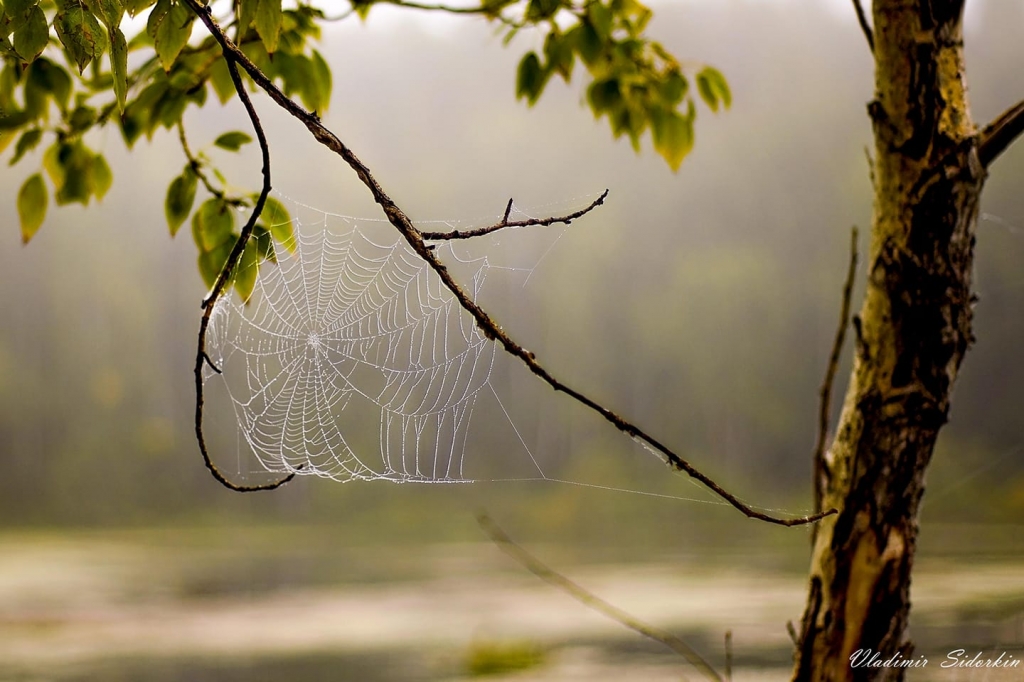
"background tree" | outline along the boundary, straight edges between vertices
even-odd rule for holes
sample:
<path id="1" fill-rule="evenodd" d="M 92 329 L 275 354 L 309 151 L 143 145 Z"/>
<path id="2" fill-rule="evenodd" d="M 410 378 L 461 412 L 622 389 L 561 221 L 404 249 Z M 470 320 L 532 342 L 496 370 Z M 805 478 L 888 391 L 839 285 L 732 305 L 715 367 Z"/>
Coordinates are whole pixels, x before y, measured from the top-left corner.
<path id="1" fill-rule="evenodd" d="M 877 345 L 869 363 L 859 358 L 857 372 L 846 405 L 837 443 L 824 467 L 829 479 L 824 501 L 837 500 L 841 521 L 819 533 L 816 556 L 834 567 L 816 569 L 805 629 L 805 658 L 799 670 L 829 670 L 828 675 L 843 675 L 845 646 L 878 643 L 880 650 L 902 645 L 902 620 L 888 616 L 906 614 L 906 593 L 916 527 L 914 523 L 922 473 L 948 406 L 948 392 L 969 338 L 969 266 L 981 170 L 1015 134 L 1012 113 L 982 136 L 989 141 L 990 154 L 971 153 L 974 137 L 957 75 L 944 66 L 961 66 L 959 32 L 962 3 L 923 2 L 911 9 L 894 10 L 881 3 L 875 4 L 879 102 L 872 110 L 879 142 L 876 165 L 876 236 L 885 225 L 894 232 L 873 238 L 869 271 L 896 274 L 870 280 L 868 299 L 859 321 L 859 348 L 866 351 Z M 15 151 L 31 149 L 43 136 L 37 115 L 41 88 L 45 109 L 51 97 L 62 112 L 61 127 L 53 131 L 57 140 L 43 163 L 56 191 L 58 203 L 101 197 L 110 181 L 109 166 L 81 142 L 81 133 L 112 118 L 113 108 L 91 107 L 76 94 L 74 107 L 69 106 L 71 89 L 46 66 L 12 71 L 15 75 L 4 120 L 21 133 Z M 12 47 L 22 61 L 39 43 L 40 12 L 46 29 L 52 23 L 71 60 L 81 68 L 107 51 L 112 59 L 107 86 L 101 69 L 88 86 L 101 93 L 111 86 L 129 121 L 128 78 L 119 81 L 120 40 L 116 31 L 110 30 L 104 46 L 102 9 L 89 21 L 83 8 L 58 8 L 52 19 L 44 10 L 55 9 L 34 5 L 11 21 Z M 215 198 L 192 221 L 202 255 L 221 249 L 202 269 L 210 281 L 237 239 L 213 242 L 226 231 L 218 218 L 232 202 L 253 201 L 248 197 L 216 197 L 217 186 L 210 186 Z M 138 106 L 139 117 L 148 114 L 148 132 L 174 121 L 154 120 L 153 110 L 184 108 L 199 91 L 186 79 L 177 85 L 167 83 L 155 102 Z M 19 194 L 23 234 L 29 239 L 41 220 L 38 208 L 47 190 L 41 173 L 29 179 Z M 196 159 L 168 194 L 169 223 L 181 216 L 191 185 L 193 193 L 204 159 Z M 161 32 L 159 18 L 150 38 L 158 53 L 181 41 L 180 30 L 191 21 L 188 14 L 172 18 L 177 6 L 165 10 L 172 19 Z M 527 55 L 519 69 L 519 92 L 528 98 L 537 96 L 545 67 L 542 57 Z M 856 605 L 866 610 L 850 623 L 835 617 L 855 613 L 844 599 L 852 584 L 868 587 L 873 597 Z M 274 32 L 273 10 L 261 20 L 258 6 L 252 26 L 265 49 Z M 867 512 L 850 495 L 860 495 L 888 479 L 893 484 L 880 501 L 870 499 Z M 913 172 L 918 194 L 896 198 L 893 187 L 905 188 L 908 158 L 923 166 Z M 644 127 L 621 126 L 633 110 L 623 103 L 618 119 L 610 115 L 614 128 L 637 139 Z M 862 636 L 823 647 L 810 644 L 844 629 Z M 299 94 L 310 109 L 315 97 L 277 73 L 285 88 Z M 898 87 L 909 84 L 918 99 L 914 103 L 899 102 Z M 316 53 L 298 52 L 309 60 L 303 74 L 316 73 Z M 948 219 L 949 237 L 930 235 L 934 223 L 946 224 Z M 843 455 L 843 442 L 857 442 L 852 452 L 866 451 L 855 458 Z M 907 54 L 916 54 L 915 70 L 900 72 Z M 917 227 L 912 240 L 912 215 L 926 216 L 927 225 Z M 884 600 L 883 588 L 896 586 L 903 596 Z M 242 137 L 220 140 L 226 148 L 237 147 Z M 863 381 L 855 380 L 873 362 L 877 365 Z M 859 556 L 872 570 L 855 570 Z M 687 145 L 676 144 L 671 158 L 677 158 Z M 599 114 L 607 101 L 597 95 L 598 107 L 591 103 Z M 653 117 L 647 116 L 658 143 L 659 133 Z M 940 115 L 940 98 L 953 113 Z M 170 67 L 187 51 L 183 42 Z M 921 43 L 916 37 L 921 31 L 934 37 Z M 171 90 L 177 90 L 167 103 L 156 106 Z M 949 168 L 953 180 L 933 171 Z M 272 74 L 279 55 L 265 65 Z M 864 532 L 862 519 L 869 521 L 870 532 Z M 878 217 L 886 210 L 892 210 L 888 219 Z M 32 63 L 55 63 L 43 58 Z M 842 537 L 851 528 L 852 537 Z"/>

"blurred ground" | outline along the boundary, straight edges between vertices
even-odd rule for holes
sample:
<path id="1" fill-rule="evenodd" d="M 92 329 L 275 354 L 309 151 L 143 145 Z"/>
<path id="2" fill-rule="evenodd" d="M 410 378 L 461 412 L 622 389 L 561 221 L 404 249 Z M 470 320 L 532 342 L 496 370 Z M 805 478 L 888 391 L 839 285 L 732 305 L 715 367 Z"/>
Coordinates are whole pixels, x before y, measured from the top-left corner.
<path id="1" fill-rule="evenodd" d="M 222 528 L 52 534 L 6 534 L 0 537 L 0 680 L 168 679 L 455 680 L 468 677 L 467 662 L 476 646 L 527 643 L 542 652 L 539 664 L 513 676 L 518 680 L 678 679 L 689 668 L 678 656 L 592 611 L 532 576 L 489 543 L 359 549 L 317 544 L 315 529 Z M 785 678 L 790 646 L 785 622 L 798 622 L 804 598 L 804 577 L 771 555 L 675 556 L 658 563 L 589 563 L 561 566 L 568 554 L 554 545 L 532 548 L 579 584 L 637 617 L 681 636 L 721 669 L 724 632 L 732 630 L 736 680 Z M 918 654 L 933 660 L 926 672 L 914 671 L 911 680 L 981 679 L 937 666 L 952 649 L 1003 651 L 1024 659 L 1024 560 L 980 555 L 922 559 L 915 577 L 913 634 Z"/>

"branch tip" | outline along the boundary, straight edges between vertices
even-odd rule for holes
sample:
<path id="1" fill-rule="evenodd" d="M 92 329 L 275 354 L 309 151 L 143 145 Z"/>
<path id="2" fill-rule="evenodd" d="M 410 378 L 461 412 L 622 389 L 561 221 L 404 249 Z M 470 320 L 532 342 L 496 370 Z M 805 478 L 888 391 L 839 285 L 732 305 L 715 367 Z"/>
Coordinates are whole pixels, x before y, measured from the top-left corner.
<path id="1" fill-rule="evenodd" d="M 643 622 L 617 607 L 607 602 L 548 566 L 510 538 L 504 530 L 483 510 L 476 514 L 477 523 L 494 544 L 538 578 L 559 589 L 585 606 L 658 643 L 662 644 L 681 656 L 708 679 L 714 682 L 724 682 L 723 677 L 692 647 L 677 636 Z"/>
<path id="2" fill-rule="evenodd" d="M 602 204 L 609 191 L 605 190 L 600 196 L 584 208 L 564 216 L 557 217 L 535 218 L 518 221 L 508 221 L 513 204 L 513 199 L 509 199 L 502 220 L 490 226 L 468 230 L 456 230 L 448 232 L 419 232 L 422 240 L 433 241 L 467 239 L 492 233 L 504 228 L 516 228 L 536 226 L 545 227 L 560 223 L 568 225 L 574 220 L 586 215 Z"/>
<path id="3" fill-rule="evenodd" d="M 215 364 L 204 349 L 201 353 L 204 360 L 217 374 L 222 374 L 222 370 Z"/>

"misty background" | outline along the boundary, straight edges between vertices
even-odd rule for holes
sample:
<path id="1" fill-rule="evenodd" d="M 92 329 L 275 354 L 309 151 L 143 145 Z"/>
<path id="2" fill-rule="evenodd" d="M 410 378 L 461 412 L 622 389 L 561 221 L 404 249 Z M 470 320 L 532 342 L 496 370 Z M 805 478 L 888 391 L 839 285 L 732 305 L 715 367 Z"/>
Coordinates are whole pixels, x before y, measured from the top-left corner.
<path id="1" fill-rule="evenodd" d="M 530 214 L 570 213 L 608 187 L 606 205 L 519 253 L 516 239 L 496 240 L 496 258 L 535 258 L 528 285 L 512 277 L 489 282 L 482 301 L 499 323 L 557 377 L 628 417 L 752 504 L 801 515 L 811 506 L 809 474 L 820 386 L 836 326 L 851 225 L 861 226 L 858 309 L 871 211 L 866 105 L 872 95 L 872 61 L 848 3 L 732 2 L 658 2 L 649 32 L 687 65 L 713 64 L 727 76 L 734 106 L 718 114 L 699 108 L 695 149 L 674 175 L 646 142 L 639 156 L 582 106 L 582 86 L 553 79 L 533 109 L 514 99 L 515 63 L 541 39 L 523 34 L 506 47 L 485 22 L 375 8 L 364 25 L 354 18 L 325 28 L 321 49 L 333 68 L 333 103 L 322 119 L 372 170 L 383 187 L 414 220 L 441 219 L 483 222 L 501 214 L 509 197 Z M 273 494 L 238 495 L 221 488 L 204 468 L 195 443 L 193 366 L 203 287 L 188 230 L 171 239 L 162 213 L 165 188 L 186 162 L 174 134 L 162 130 L 129 153 L 113 127 L 88 141 L 108 155 L 116 181 L 101 205 L 53 208 L 31 244 L 21 247 L 14 198 L 19 183 L 40 164 L 41 152 L 0 170 L 0 457 L 0 541 L 16 549 L 39 538 L 106 538 L 179 559 L 200 545 L 223 552 L 188 572 L 186 593 L 259 595 L 290 587 L 406 577 L 415 546 L 483 541 L 472 514 L 484 507 L 521 542 L 553 547 L 566 562 L 689 560 L 733 567 L 757 551 L 797 574 L 807 566 L 808 531 L 752 524 L 729 507 L 549 482 L 430 486 L 335 482 L 301 477 Z M 1024 334 L 1024 152 L 1017 144 L 995 163 L 983 199 L 977 254 L 976 343 L 965 362 L 929 477 L 922 522 L 922 556 L 1019 555 L 1014 530 L 1024 514 L 1024 362 L 1019 351 Z M 711 499 L 594 415 L 548 390 L 514 362 L 503 361 L 492 378 L 513 422 L 554 478 L 684 498 Z M 350 170 L 261 95 L 254 98 L 270 138 L 274 186 L 284 197 L 330 212 L 372 219 L 381 215 Z M 968 78 L 975 120 L 982 125 L 1024 96 L 1024 4 L 973 0 L 967 24 Z M 205 147 L 226 130 L 249 130 L 240 105 L 221 106 L 212 102 L 186 117 L 192 148 Z M 522 450 L 505 418 L 477 414 L 469 457 L 486 460 Z M 238 156 L 213 153 L 233 185 L 255 189 L 259 182 L 259 151 L 251 144 Z M 216 416 L 207 427 L 222 448 L 214 456 L 231 471 L 235 426 Z M 833 402 L 841 405 L 849 356 L 847 347 Z"/>

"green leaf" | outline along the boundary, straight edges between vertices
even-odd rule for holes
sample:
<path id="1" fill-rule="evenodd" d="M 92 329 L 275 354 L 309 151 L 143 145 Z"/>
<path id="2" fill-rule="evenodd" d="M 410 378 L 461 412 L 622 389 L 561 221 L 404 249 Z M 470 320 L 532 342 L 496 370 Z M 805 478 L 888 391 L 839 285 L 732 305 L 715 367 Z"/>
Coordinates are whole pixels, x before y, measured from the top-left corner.
<path id="1" fill-rule="evenodd" d="M 273 64 L 263 43 L 258 41 L 243 43 L 241 47 L 242 52 L 262 71 L 270 77 Z"/>
<path id="2" fill-rule="evenodd" d="M 234 287 L 241 300 L 247 303 L 252 295 L 257 278 L 259 264 L 257 246 L 251 237 L 246 243 L 239 261 L 235 267 L 233 274 Z"/>
<path id="3" fill-rule="evenodd" d="M 7 23 L 6 30 L 10 32 L 14 32 L 20 29 L 23 25 L 29 21 L 33 8 L 38 7 L 38 0 L 6 0 L 4 3 L 4 12 L 6 16 Z"/>
<path id="4" fill-rule="evenodd" d="M 15 50 L 24 61 L 31 62 L 42 53 L 47 44 L 49 36 L 49 31 L 45 15 L 37 4 L 30 9 L 28 18 L 24 25 L 13 33 L 13 45 Z"/>
<path id="5" fill-rule="evenodd" d="M 92 194 L 101 202 L 112 185 L 113 179 L 113 175 L 109 165 L 105 158 L 102 154 L 97 154 L 92 157 L 88 177 Z"/>
<path id="6" fill-rule="evenodd" d="M 35 116 L 30 116 L 26 111 L 15 111 L 10 113 L 6 112 L 0 113 L 0 132 L 11 131 L 15 130 L 19 128 L 35 118 Z"/>
<path id="7" fill-rule="evenodd" d="M 58 37 L 68 53 L 78 66 L 80 73 L 94 59 L 99 57 L 107 47 L 107 34 L 95 16 L 80 6 L 72 5 L 57 13 L 54 22 Z"/>
<path id="8" fill-rule="evenodd" d="M 58 107 L 62 112 L 66 111 L 72 87 L 71 78 L 67 71 L 62 67 L 45 58 L 39 58 L 30 65 L 29 80 L 36 83 L 52 96 Z"/>
<path id="9" fill-rule="evenodd" d="M 39 128 L 34 128 L 23 133 L 16 143 L 15 149 L 15 153 L 9 163 L 10 166 L 14 166 L 25 154 L 35 148 L 42 138 L 42 130 Z"/>
<path id="10" fill-rule="evenodd" d="M 526 19 L 529 21 L 539 21 L 550 18 L 556 13 L 560 6 L 559 0 L 530 0 L 526 13 Z"/>
<path id="11" fill-rule="evenodd" d="M 595 1 L 587 5 L 586 17 L 587 21 L 594 29 L 600 41 L 605 42 L 611 38 L 613 27 L 613 14 L 610 8 Z"/>
<path id="12" fill-rule="evenodd" d="M 544 50 L 548 63 L 548 69 L 556 71 L 567 83 L 570 79 L 575 60 L 573 49 L 574 43 L 574 37 L 568 34 L 564 35 L 553 29 L 545 38 Z"/>
<path id="13" fill-rule="evenodd" d="M 42 118 L 46 116 L 47 104 L 47 98 L 50 93 L 40 71 L 32 67 L 35 63 L 34 61 L 28 71 L 23 90 L 25 105 L 24 111 L 32 118 Z"/>
<path id="14" fill-rule="evenodd" d="M 166 80 L 157 80 L 145 88 L 134 100 L 127 104 L 125 111 L 121 118 L 121 128 L 126 142 L 130 148 L 143 132 L 151 135 L 159 120 L 153 120 L 154 110 L 169 88 Z"/>
<path id="15" fill-rule="evenodd" d="M 277 72 L 284 81 L 283 91 L 289 96 L 297 92 L 307 109 L 315 109 L 318 103 L 319 95 L 317 91 L 312 65 L 304 55 L 292 55 L 280 52 L 274 56 L 274 65 Z"/>
<path id="16" fill-rule="evenodd" d="M 91 107 L 85 106 L 79 106 L 72 112 L 68 118 L 68 122 L 72 131 L 77 132 L 81 132 L 90 128 L 97 120 L 97 111 Z"/>
<path id="17" fill-rule="evenodd" d="M 365 21 L 368 15 L 368 13 L 371 7 L 377 0 L 350 0 L 352 6 L 362 21 Z"/>
<path id="18" fill-rule="evenodd" d="M 94 155 L 80 142 L 62 144 L 58 152 L 58 161 L 62 168 L 63 181 L 58 187 L 55 198 L 57 205 L 66 205 L 72 203 L 88 204 L 93 192 L 92 165 Z"/>
<path id="19" fill-rule="evenodd" d="M 297 243 L 295 239 L 292 220 L 287 210 L 280 201 L 269 195 L 265 200 L 264 208 L 261 214 L 261 219 L 274 238 L 290 252 L 294 252 L 297 247 Z M 254 195 L 254 200 L 259 196 Z"/>
<path id="20" fill-rule="evenodd" d="M 153 39 L 155 49 L 165 71 L 169 71 L 183 48 L 187 43 L 191 35 L 193 22 L 195 15 L 184 5 L 168 0 L 159 0 L 150 15 L 147 25 L 147 31 Z"/>
<path id="21" fill-rule="evenodd" d="M 227 64 L 223 58 L 218 58 L 211 67 L 209 72 L 210 76 L 210 81 L 215 93 L 222 104 L 227 103 L 236 93 L 233 82 L 228 70 Z"/>
<path id="22" fill-rule="evenodd" d="M 282 23 L 282 15 L 281 0 L 258 0 L 254 19 L 256 29 L 268 53 L 273 54 L 277 49 Z"/>
<path id="23" fill-rule="evenodd" d="M 279 36 L 279 40 L 277 50 L 285 52 L 294 55 L 302 54 L 305 49 L 305 36 L 299 31 L 295 29 L 294 11 L 283 11 L 282 29 Z"/>
<path id="24" fill-rule="evenodd" d="M 211 55 L 207 52 L 188 54 L 179 58 L 168 75 L 168 82 L 172 88 L 184 91 L 187 93 L 201 90 L 200 86 L 204 81 L 207 75 L 204 71 L 211 59 Z"/>
<path id="25" fill-rule="evenodd" d="M 616 110 L 624 105 L 619 80 L 613 77 L 608 79 L 596 80 L 587 88 L 587 100 L 595 116 L 599 116 L 603 113 Z"/>
<path id="26" fill-rule="evenodd" d="M 127 93 L 127 56 L 128 50 L 125 36 L 119 28 L 114 27 L 110 31 L 110 62 L 113 79 L 113 86 L 118 106 L 119 112 L 123 113 L 125 109 Z"/>
<path id="27" fill-rule="evenodd" d="M 624 8 L 624 13 L 633 15 L 632 21 L 629 23 L 631 35 L 638 36 L 643 33 L 648 23 L 653 16 L 652 10 L 636 0 L 626 0 L 627 7 Z"/>
<path id="28" fill-rule="evenodd" d="M 673 108 L 682 101 L 688 90 L 688 82 L 678 70 L 672 70 L 667 75 L 660 83 L 658 90 L 661 98 L 667 107 Z"/>
<path id="29" fill-rule="evenodd" d="M 20 220 L 22 243 L 27 244 L 38 230 L 44 221 L 48 203 L 48 193 L 45 183 L 41 174 L 37 173 L 28 178 L 21 187 L 17 199 L 17 208 Z"/>
<path id="30" fill-rule="evenodd" d="M 113 30 L 119 26 L 124 13 L 124 9 L 118 0 L 87 0 L 87 5 L 91 10 L 104 24 L 109 30 Z"/>
<path id="31" fill-rule="evenodd" d="M 20 77 L 21 69 L 11 61 L 8 61 L 0 72 L 0 107 L 6 109 L 10 109 L 15 106 L 14 93 L 18 85 Z"/>
<path id="32" fill-rule="evenodd" d="M 641 136 L 646 129 L 648 122 L 648 116 L 634 107 L 628 106 L 624 109 L 625 113 L 625 130 L 628 134 L 634 151 L 638 153 L 641 151 Z"/>
<path id="33" fill-rule="evenodd" d="M 210 198 L 203 203 L 193 217 L 192 223 L 193 235 L 195 242 L 201 251 L 207 252 L 215 249 L 231 237 L 235 227 L 235 220 L 234 213 L 230 205 L 222 199 L 216 198 Z"/>
<path id="34" fill-rule="evenodd" d="M 197 176 L 190 165 L 187 165 L 181 174 L 170 183 L 165 200 L 165 214 L 171 236 L 174 237 L 181 226 L 187 218 L 193 207 L 197 186 Z"/>
<path id="35" fill-rule="evenodd" d="M 588 22 L 582 21 L 579 25 L 570 31 L 568 35 L 573 35 L 572 42 L 581 58 L 587 66 L 593 67 L 598 61 L 603 53 L 604 48 L 604 44 L 593 26 Z"/>
<path id="36" fill-rule="evenodd" d="M 696 76 L 696 83 L 700 96 L 713 111 L 717 111 L 720 102 L 728 109 L 731 105 L 731 92 L 723 75 L 716 69 L 709 66 L 701 70 Z"/>
<path id="37" fill-rule="evenodd" d="M 154 105 L 150 115 L 147 132 L 150 136 L 161 123 L 165 128 L 170 129 L 176 125 L 181 119 L 189 101 L 184 92 L 173 88 L 168 88 L 164 94 Z"/>
<path id="38" fill-rule="evenodd" d="M 693 129 L 693 118 L 689 116 L 683 116 L 672 110 L 652 112 L 651 118 L 653 138 L 655 150 L 666 160 L 673 171 L 678 171 L 684 158 L 692 149 L 694 140 Z"/>
<path id="39" fill-rule="evenodd" d="M 65 176 L 65 171 L 60 159 L 62 150 L 66 145 L 66 143 L 56 142 L 44 152 L 42 165 L 44 169 L 57 189 L 58 189 L 64 184 Z"/>
<path id="40" fill-rule="evenodd" d="M 240 131 L 232 131 L 221 135 L 214 141 L 214 145 L 218 147 L 229 151 L 236 152 L 245 144 L 252 142 L 252 137 L 245 133 Z"/>
<path id="41" fill-rule="evenodd" d="M 234 239 L 230 239 L 207 251 L 201 251 L 198 260 L 198 267 L 205 283 L 208 288 L 212 288 L 225 264 L 233 248 Z"/>
<path id="42" fill-rule="evenodd" d="M 130 16 L 134 17 L 139 13 L 155 4 L 155 0 L 120 0 L 126 10 Z"/>
<path id="43" fill-rule="evenodd" d="M 239 22 L 239 26 L 243 35 L 251 25 L 255 18 L 259 0 L 237 0 L 237 15 Z"/>
<path id="44" fill-rule="evenodd" d="M 194 103 L 200 108 L 204 106 L 207 98 L 207 90 L 202 87 L 198 87 L 184 93 L 187 101 L 188 102 Z"/>
<path id="45" fill-rule="evenodd" d="M 16 131 L 5 131 L 0 128 L 0 154 L 2 154 L 14 139 L 16 135 Z"/>
<path id="46" fill-rule="evenodd" d="M 544 70 L 536 53 L 531 51 L 525 55 L 518 66 L 516 88 L 517 99 L 525 98 L 530 106 L 535 104 L 542 92 L 550 73 Z"/>
<path id="47" fill-rule="evenodd" d="M 320 53 L 315 48 L 312 52 L 312 72 L 317 94 L 317 106 L 313 107 L 314 111 L 319 114 L 326 112 L 329 106 L 332 89 L 332 75 L 329 66 Z"/>
<path id="48" fill-rule="evenodd" d="M 251 239 L 255 242 L 258 256 L 262 260 L 267 260 L 276 263 L 277 259 L 272 235 L 268 229 L 261 224 L 255 224 Z"/>

